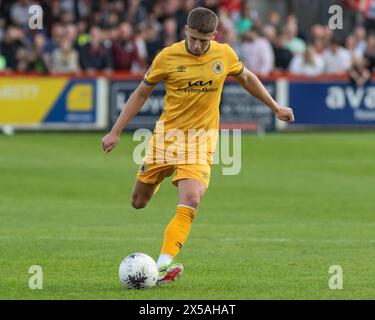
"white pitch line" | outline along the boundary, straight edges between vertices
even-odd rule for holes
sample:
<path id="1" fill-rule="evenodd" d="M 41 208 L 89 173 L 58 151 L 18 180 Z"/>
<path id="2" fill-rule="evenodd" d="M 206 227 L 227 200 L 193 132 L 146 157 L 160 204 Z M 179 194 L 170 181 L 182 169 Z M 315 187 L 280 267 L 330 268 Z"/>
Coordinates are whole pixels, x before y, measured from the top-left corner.
<path id="1" fill-rule="evenodd" d="M 338 244 L 342 243 L 353 244 L 359 243 L 375 244 L 375 239 L 362 240 L 352 239 L 304 239 L 282 238 L 273 238 L 251 237 L 237 237 L 213 238 L 192 237 L 191 241 L 205 241 L 238 242 L 250 241 L 253 242 L 264 242 L 287 243 L 317 243 L 330 244 L 334 243 Z M 117 241 L 119 242 L 132 240 L 137 241 L 158 241 L 162 239 L 162 237 L 148 237 L 134 236 L 128 237 L 124 235 L 123 237 L 63 237 L 59 236 L 55 237 L 49 236 L 39 236 L 33 237 L 9 235 L 0 235 L 0 240 L 24 240 L 28 241 L 33 240 L 45 240 L 68 241 Z"/>
<path id="2" fill-rule="evenodd" d="M 370 239 L 368 240 L 346 239 L 299 239 L 277 238 L 270 238 L 248 237 L 241 237 L 239 238 L 226 238 L 222 239 L 222 240 L 230 242 L 243 241 L 264 242 L 277 242 L 282 243 L 287 242 L 316 243 L 328 243 L 326 244 L 333 243 L 375 243 L 375 240 Z"/>

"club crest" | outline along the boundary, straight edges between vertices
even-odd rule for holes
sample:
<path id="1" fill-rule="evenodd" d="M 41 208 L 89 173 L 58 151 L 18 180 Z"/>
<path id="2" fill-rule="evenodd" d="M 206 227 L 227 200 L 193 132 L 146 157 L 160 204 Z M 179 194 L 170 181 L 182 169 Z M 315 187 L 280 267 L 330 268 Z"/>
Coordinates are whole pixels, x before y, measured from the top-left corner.
<path id="1" fill-rule="evenodd" d="M 216 61 L 215 63 L 214 61 L 213 68 L 212 66 L 214 72 L 218 74 L 222 73 L 224 69 L 224 67 L 222 63 L 218 61 Z"/>

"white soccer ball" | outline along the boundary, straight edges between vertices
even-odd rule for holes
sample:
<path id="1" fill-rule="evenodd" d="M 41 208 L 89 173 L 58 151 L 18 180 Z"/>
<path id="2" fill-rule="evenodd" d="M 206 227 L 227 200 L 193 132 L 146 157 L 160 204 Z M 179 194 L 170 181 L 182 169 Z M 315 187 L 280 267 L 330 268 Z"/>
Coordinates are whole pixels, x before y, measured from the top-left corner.
<path id="1" fill-rule="evenodd" d="M 158 269 L 155 261 L 149 256 L 145 254 L 141 253 L 133 253 L 124 258 L 120 265 L 119 270 L 119 277 L 121 282 L 126 288 L 131 289 L 146 289 L 154 287 L 156 284 L 158 276 Z"/>

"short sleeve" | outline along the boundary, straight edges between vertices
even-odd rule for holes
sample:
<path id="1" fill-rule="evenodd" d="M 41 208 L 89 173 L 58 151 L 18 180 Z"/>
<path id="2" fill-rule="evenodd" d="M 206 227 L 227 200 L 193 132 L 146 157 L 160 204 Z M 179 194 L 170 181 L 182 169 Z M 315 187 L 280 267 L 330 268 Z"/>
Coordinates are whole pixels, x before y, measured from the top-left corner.
<path id="1" fill-rule="evenodd" d="M 150 67 L 146 73 L 143 80 L 146 84 L 151 85 L 155 85 L 159 82 L 166 78 L 167 75 L 166 70 L 167 70 L 165 62 L 165 52 L 163 49 L 161 52 L 157 54 L 152 63 Z"/>
<path id="2" fill-rule="evenodd" d="M 228 66 L 229 68 L 228 75 L 231 76 L 239 75 L 244 70 L 244 66 L 243 64 L 238 58 L 236 54 L 232 48 L 228 45 L 226 45 L 226 50 L 228 58 Z"/>

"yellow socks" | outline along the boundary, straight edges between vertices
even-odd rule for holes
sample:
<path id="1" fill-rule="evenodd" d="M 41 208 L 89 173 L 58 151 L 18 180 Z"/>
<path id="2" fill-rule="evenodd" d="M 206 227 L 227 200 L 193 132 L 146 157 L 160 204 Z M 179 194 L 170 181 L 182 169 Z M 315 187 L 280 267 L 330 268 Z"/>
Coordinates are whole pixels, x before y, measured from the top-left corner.
<path id="1" fill-rule="evenodd" d="M 168 225 L 165 231 L 163 245 L 160 252 L 162 254 L 167 254 L 174 259 L 182 247 L 190 231 L 193 220 L 196 214 L 196 210 L 192 207 L 184 205 L 178 204 L 175 215 Z"/>

